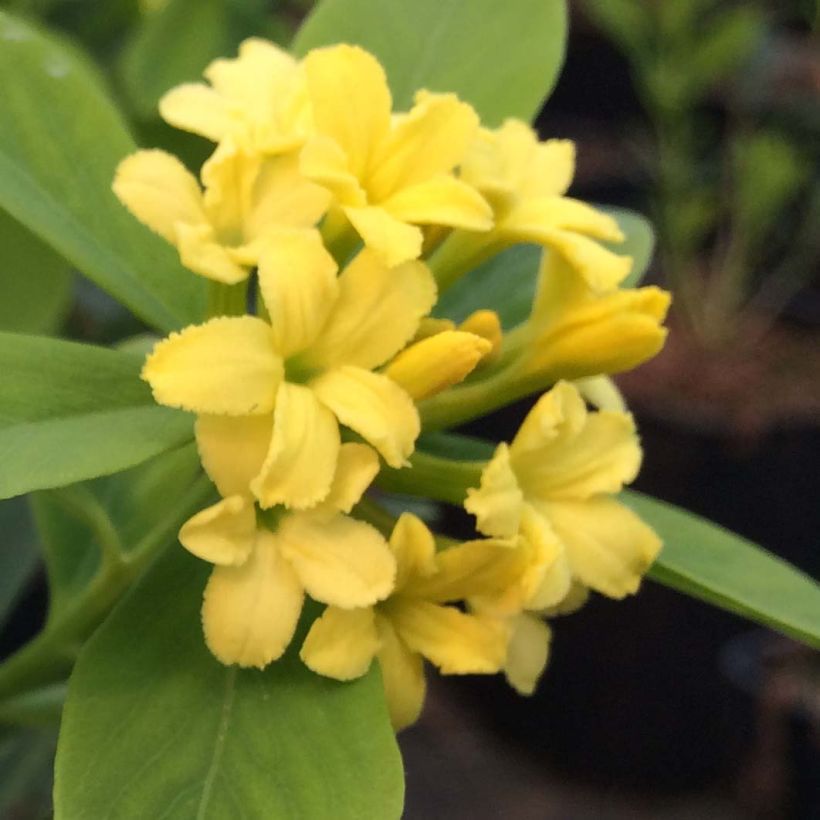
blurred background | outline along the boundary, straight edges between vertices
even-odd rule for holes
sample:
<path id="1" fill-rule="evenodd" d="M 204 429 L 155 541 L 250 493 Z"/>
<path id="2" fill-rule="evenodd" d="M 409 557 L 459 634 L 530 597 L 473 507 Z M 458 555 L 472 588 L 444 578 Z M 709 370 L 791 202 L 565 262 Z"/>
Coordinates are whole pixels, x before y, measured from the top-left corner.
<path id="1" fill-rule="evenodd" d="M 650 216 L 658 235 L 648 280 L 674 292 L 668 344 L 658 358 L 618 380 L 638 420 L 647 456 L 636 488 L 695 511 L 746 536 L 817 577 L 820 572 L 818 478 L 820 451 L 820 14 L 817 0 L 573 0 L 566 67 L 536 124 L 542 137 L 571 138 L 578 144 L 578 170 L 572 194 L 585 200 L 633 208 Z M 534 698 L 520 699 L 498 679 L 431 679 L 430 699 L 421 722 L 401 736 L 408 781 L 407 818 L 463 818 L 820 818 L 820 661 L 818 654 L 647 581 L 639 596 L 622 603 L 595 598 L 581 611 L 555 623 L 552 662 Z M 207 156 L 210 144 L 166 127 L 156 116 L 157 99 L 172 85 L 197 78 L 210 58 L 232 54 L 244 36 L 262 35 L 286 44 L 311 2 L 254 0 L 5 0 L 0 6 L 28 15 L 76 40 L 97 61 L 142 144 L 174 150 L 193 167 Z M 39 253 L 42 295 L 37 308 L 10 295 L 0 303 L 0 327 L 110 342 L 143 330 L 124 310 L 83 280 L 0 212 L 0 251 L 5 259 Z M 0 529 L 26 559 L 0 579 L 0 655 L 5 655 L 39 627 L 31 612 L 45 613 L 46 591 L 39 577 L 32 527 L 24 504 L 0 503 Z M 23 741 L 0 735 L 0 818 L 47 817 L 52 733 L 32 732 Z M 466 430 L 493 439 L 510 438 L 532 403 L 523 402 Z M 441 523 L 457 531 L 466 522 L 446 519 Z"/>

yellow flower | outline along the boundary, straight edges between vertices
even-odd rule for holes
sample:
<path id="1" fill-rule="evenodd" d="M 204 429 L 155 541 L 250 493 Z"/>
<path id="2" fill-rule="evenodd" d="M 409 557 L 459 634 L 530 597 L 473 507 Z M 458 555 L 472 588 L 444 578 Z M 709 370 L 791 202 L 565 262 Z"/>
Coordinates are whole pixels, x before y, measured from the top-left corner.
<path id="1" fill-rule="evenodd" d="M 621 598 L 637 590 L 642 576 L 656 557 L 661 545 L 657 535 L 631 511 L 611 497 L 637 476 L 642 454 L 630 414 L 607 411 L 589 413 L 576 387 L 563 381 L 542 397 L 528 415 L 511 444 L 501 444 L 483 472 L 480 489 L 470 489 L 464 508 L 476 516 L 479 531 L 495 537 L 511 538 L 528 526 L 538 539 L 559 544 L 561 556 L 544 580 L 558 594 L 546 595 L 543 587 L 526 606 L 536 610 L 559 602 L 570 590 L 572 580 L 610 597 Z"/>
<path id="2" fill-rule="evenodd" d="M 399 518 L 389 541 L 397 566 L 395 589 L 388 599 L 371 606 L 347 610 L 331 604 L 313 624 L 301 650 L 301 658 L 314 672 L 345 681 L 365 674 L 375 656 L 379 660 L 393 726 L 398 730 L 414 722 L 420 713 L 425 696 L 424 658 L 436 665 L 443 674 L 496 673 L 504 667 L 510 630 L 506 622 L 499 618 L 467 613 L 447 604 L 473 595 L 496 593 L 521 570 L 514 549 L 488 541 L 470 542 L 436 553 L 433 535 L 417 517 L 406 513 Z"/>
<path id="3" fill-rule="evenodd" d="M 552 249 L 566 260 L 595 291 L 611 290 L 628 274 L 632 264 L 631 257 L 615 255 L 598 241 L 621 242 L 624 236 L 613 218 L 565 194 L 574 174 L 574 144 L 565 140 L 550 140 L 541 144 L 534 131 L 522 121 L 509 119 L 496 131 L 481 129 L 462 163 L 461 178 L 482 193 L 492 206 L 495 225 L 491 231 L 481 234 L 456 232 L 432 258 L 433 269 L 440 281 L 450 282 L 485 259 L 516 243 L 534 243 Z"/>
<path id="4" fill-rule="evenodd" d="M 629 370 L 657 354 L 663 346 L 668 331 L 661 326 L 669 306 L 670 294 L 654 286 L 598 293 L 583 280 L 561 255 L 545 251 L 542 260 L 536 295 L 528 322 L 509 334 L 508 341 L 519 351 L 515 366 L 518 376 L 535 376 L 542 380 L 574 379 Z"/>
<path id="5" fill-rule="evenodd" d="M 271 157 L 262 157 L 226 138 L 203 166 L 201 173 L 204 192 L 195 178 L 176 157 L 159 150 L 140 151 L 125 158 L 117 169 L 113 190 L 124 205 L 142 222 L 177 248 L 183 264 L 191 270 L 210 279 L 229 284 L 241 282 L 259 262 L 260 253 L 281 227 L 308 228 L 316 224 L 328 207 L 329 197 L 326 191 L 300 176 L 296 154 Z"/>
<path id="6" fill-rule="evenodd" d="M 252 316 L 223 317 L 183 330 L 156 344 L 142 371 L 159 403 L 198 413 L 197 436 L 203 459 L 230 457 L 237 450 L 254 454 L 261 466 L 249 485 L 263 508 L 281 504 L 297 509 L 306 509 L 324 500 L 332 483 L 340 447 L 339 423 L 349 427 L 375 447 L 392 467 L 404 466 L 421 428 L 412 398 L 387 376 L 372 371 L 393 357 L 415 333 L 420 321 L 436 299 L 435 285 L 427 268 L 416 260 L 390 270 L 365 248 L 337 278 L 336 266 L 315 231 L 281 233 L 259 258 L 259 287 L 271 321 Z"/>
<path id="7" fill-rule="evenodd" d="M 206 68 L 204 75 L 211 84 L 187 83 L 172 89 L 160 100 L 160 114 L 170 125 L 204 136 L 216 143 L 232 137 L 252 149 L 271 154 L 287 152 L 300 146 L 309 132 L 311 119 L 303 72 L 299 64 L 293 57 L 270 42 L 251 37 L 240 44 L 238 59 L 216 59 Z"/>
<path id="8" fill-rule="evenodd" d="M 302 173 L 331 191 L 338 206 L 368 247 L 380 254 L 392 266 L 421 255 L 423 235 L 418 225 L 444 225 L 479 231 L 491 228 L 491 209 L 475 189 L 454 177 L 452 171 L 460 161 L 479 124 L 474 110 L 452 94 L 418 93 L 411 112 L 391 118 L 392 101 L 383 69 L 374 57 L 356 46 L 340 45 L 314 50 L 305 57 L 304 65 L 316 132 L 307 141 L 301 155 Z"/>
<path id="9" fill-rule="evenodd" d="M 180 530 L 180 542 L 193 554 L 215 565 L 205 590 L 201 615 L 207 646 L 222 663 L 262 668 L 282 655 L 292 639 L 306 592 L 315 600 L 343 608 L 368 606 L 388 596 L 394 584 L 395 560 L 383 537 L 372 527 L 347 515 L 378 471 L 378 458 L 366 444 L 346 443 L 340 449 L 333 485 L 324 502 L 307 512 L 281 513 L 272 529 L 257 523 L 253 501 L 247 490 L 256 466 L 250 453 L 237 452 L 237 458 L 205 458 L 205 468 L 219 488 L 233 493 L 192 517 Z"/>

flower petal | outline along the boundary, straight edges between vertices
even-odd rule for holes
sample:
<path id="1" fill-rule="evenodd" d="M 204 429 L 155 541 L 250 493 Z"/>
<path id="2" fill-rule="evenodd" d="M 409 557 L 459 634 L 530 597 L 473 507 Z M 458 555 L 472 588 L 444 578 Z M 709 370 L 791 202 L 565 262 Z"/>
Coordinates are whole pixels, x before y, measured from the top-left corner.
<path id="1" fill-rule="evenodd" d="M 344 213 L 367 247 L 379 256 L 389 268 L 418 258 L 422 253 L 423 234 L 420 228 L 410 225 L 391 215 L 385 208 L 376 206 L 366 207 L 344 207 Z"/>
<path id="2" fill-rule="evenodd" d="M 359 47 L 344 44 L 311 50 L 303 62 L 317 130 L 335 140 L 345 152 L 352 171 L 359 179 L 363 178 L 375 149 L 379 147 L 389 128 L 392 103 L 386 77 L 380 64 L 373 56 Z"/>
<path id="3" fill-rule="evenodd" d="M 370 606 L 388 596 L 393 588 L 395 573 L 395 561 L 385 541 L 376 529 L 365 523 L 340 514 L 330 518 L 305 513 L 289 515 L 283 520 L 277 534 L 281 539 L 282 554 L 290 561 L 297 575 L 307 591 L 315 600 L 348 609 Z"/>
<path id="4" fill-rule="evenodd" d="M 366 205 L 367 197 L 357 178 L 350 170 L 347 156 L 336 141 L 321 134 L 315 134 L 307 141 L 299 154 L 299 170 L 303 176 L 328 190 L 340 205 L 359 207 Z"/>
<path id="5" fill-rule="evenodd" d="M 336 470 L 330 490 L 320 506 L 332 511 L 348 513 L 359 500 L 379 472 L 379 459 L 377 454 L 370 446 L 360 443 L 348 442 L 341 445 L 339 452 Z"/>
<path id="6" fill-rule="evenodd" d="M 524 497 L 511 463 L 508 444 L 500 443 L 493 456 L 482 471 L 480 488 L 468 488 L 464 509 L 476 517 L 478 530 L 486 535 L 502 538 L 513 538 L 518 534 Z"/>
<path id="7" fill-rule="evenodd" d="M 409 649 L 418 652 L 438 667 L 442 674 L 490 674 L 500 671 L 504 666 L 508 636 L 508 627 L 499 619 L 463 613 L 452 607 L 439 605 L 424 601 L 400 597 L 392 600 L 382 609 L 399 636 Z"/>
<path id="8" fill-rule="evenodd" d="M 385 376 L 355 367 L 345 366 L 330 371 L 311 381 L 311 386 L 319 398 L 336 416 L 340 422 L 358 433 L 379 451 L 389 466 L 398 468 L 405 465 L 413 449 L 420 430 L 420 423 L 418 413 L 410 397 L 397 385 Z"/>
<path id="9" fill-rule="evenodd" d="M 246 497 L 239 495 L 232 495 L 194 515 L 182 527 L 179 533 L 179 540 L 188 551 L 202 559 L 218 565 L 242 565 L 248 558 L 253 548 L 256 536 L 256 518 L 253 502 Z"/>
<path id="10" fill-rule="evenodd" d="M 305 386 L 282 382 L 277 393 L 272 436 L 269 449 L 258 476 L 251 482 L 251 489 L 263 508 L 281 504 L 294 509 L 305 509 L 323 500 L 329 492 L 336 467 L 340 444 L 339 428 L 333 413 L 320 403 L 312 391 Z"/>
<path id="11" fill-rule="evenodd" d="M 427 577 L 436 571 L 436 549 L 434 537 L 430 530 L 417 516 L 406 512 L 401 514 L 394 527 L 389 540 L 389 546 L 396 560 L 396 573 L 395 588 L 396 592 L 403 590 L 407 583 L 419 577 Z"/>
<path id="12" fill-rule="evenodd" d="M 282 655 L 293 637 L 303 604 L 303 590 L 293 570 L 279 553 L 276 535 L 261 529 L 249 559 L 240 567 L 215 567 L 205 588 L 202 616 L 206 642 L 211 652 L 224 664 L 263 668 Z"/>
<path id="13" fill-rule="evenodd" d="M 512 632 L 508 647 L 506 663 L 504 669 L 506 678 L 510 685 L 522 695 L 532 695 L 548 661 L 551 638 L 551 631 L 547 624 L 539 618 L 525 613 L 515 617 L 511 622 Z"/>
<path id="14" fill-rule="evenodd" d="M 411 345 L 400 352 L 384 371 L 389 378 L 398 384 L 416 401 L 428 398 L 463 380 L 492 349 L 492 344 L 480 336 L 463 331 L 445 330 Z"/>
<path id="15" fill-rule="evenodd" d="M 274 351 L 271 328 L 259 318 L 247 317 L 220 317 L 171 335 L 155 345 L 142 370 L 142 378 L 149 382 L 158 403 L 203 414 L 247 415 L 268 413 L 273 409 L 276 392 L 283 375 L 283 363 Z"/>
<path id="16" fill-rule="evenodd" d="M 337 265 L 324 246 L 318 232 L 311 230 L 278 230 L 269 240 L 260 254 L 258 270 L 260 289 L 268 311 L 276 350 L 285 358 L 305 349 L 318 335 L 337 299 L 338 287 L 336 276 Z"/>
<path id="17" fill-rule="evenodd" d="M 226 284 L 235 284 L 248 278 L 249 272 L 246 264 L 235 250 L 227 247 L 216 240 L 214 230 L 209 224 L 189 226 L 180 222 L 177 226 L 177 244 L 181 262 L 190 270 L 209 279 Z"/>
<path id="18" fill-rule="evenodd" d="M 661 541 L 652 529 L 628 508 L 609 498 L 596 498 L 586 501 L 562 501 L 543 505 L 550 522 L 565 545 L 569 562 L 573 576 L 589 587 L 612 598 L 622 598 L 637 591 L 642 577 L 656 558 L 661 548 Z"/>
<path id="19" fill-rule="evenodd" d="M 340 365 L 354 365 L 368 369 L 379 366 L 396 354 L 414 335 L 421 319 L 436 304 L 436 287 L 432 275 L 422 262 L 408 262 L 390 270 L 373 252 L 364 250 L 345 268 L 339 278 L 339 298 L 329 319 L 319 337 L 300 359 L 309 366 L 324 369 Z"/>
<path id="20" fill-rule="evenodd" d="M 194 428 L 199 455 L 204 469 L 224 498 L 233 495 L 248 495 L 251 481 L 258 475 L 268 451 L 273 427 L 273 415 L 228 416 L 198 415 Z"/>
<path id="21" fill-rule="evenodd" d="M 236 130 L 237 126 L 237 117 L 233 106 L 218 92 L 202 83 L 186 83 L 170 89 L 159 101 L 159 111 L 162 118 L 169 124 L 177 128 L 200 135 L 214 142 L 218 142 Z"/>
<path id="22" fill-rule="evenodd" d="M 449 176 L 439 176 L 403 189 L 382 203 L 382 207 L 398 220 L 416 224 L 435 224 L 475 231 L 487 231 L 493 227 L 492 210 L 484 198 L 473 188 L 462 181 Z"/>
<path id="23" fill-rule="evenodd" d="M 113 186 L 114 192 L 120 200 L 140 221 L 172 244 L 177 242 L 176 228 L 179 223 L 195 226 L 208 225 L 202 202 L 202 194 L 197 180 L 175 156 L 160 150 L 142 150 L 130 155 L 121 161 L 117 168 Z"/>
<path id="24" fill-rule="evenodd" d="M 575 386 L 567 382 L 559 382 L 554 388 L 541 397 L 526 417 L 510 447 L 512 467 L 525 494 L 542 500 L 583 499 L 599 494 L 617 493 L 637 476 L 642 456 L 633 419 L 630 414 L 608 411 L 588 413 L 583 399 Z"/>
<path id="25" fill-rule="evenodd" d="M 423 660 L 419 654 L 411 651 L 399 638 L 388 619 L 377 615 L 376 620 L 378 634 L 381 644 L 378 655 L 389 713 L 394 730 L 398 732 L 415 722 L 422 711 L 426 690 Z"/>
<path id="26" fill-rule="evenodd" d="M 436 94 L 420 90 L 416 95 L 415 104 L 409 113 L 398 117 L 374 162 L 374 168 L 367 185 L 374 201 L 381 201 L 403 189 L 427 181 L 433 177 L 449 173 L 463 158 L 471 140 L 477 132 L 479 120 L 473 108 L 454 94 Z"/>
<path id="27" fill-rule="evenodd" d="M 300 656 L 307 667 L 318 674 L 344 681 L 360 677 L 366 673 L 381 644 L 377 632 L 373 610 L 369 608 L 347 610 L 329 606 L 313 623 L 301 649 Z"/>

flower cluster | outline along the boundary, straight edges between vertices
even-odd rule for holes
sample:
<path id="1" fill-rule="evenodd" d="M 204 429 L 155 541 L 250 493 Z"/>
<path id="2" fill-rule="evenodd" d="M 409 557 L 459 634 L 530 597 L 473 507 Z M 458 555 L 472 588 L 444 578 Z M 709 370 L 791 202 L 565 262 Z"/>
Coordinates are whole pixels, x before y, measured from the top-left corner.
<path id="1" fill-rule="evenodd" d="M 166 94 L 159 108 L 167 122 L 217 143 L 197 179 L 176 157 L 159 150 L 140 151 L 120 163 L 114 191 L 137 218 L 174 245 L 187 269 L 212 281 L 209 317 L 157 343 L 142 369 L 157 402 L 194 413 L 198 453 L 221 498 L 183 524 L 179 540 L 190 552 L 215 565 L 204 593 L 202 615 L 206 644 L 222 663 L 263 667 L 281 657 L 293 639 L 306 595 L 327 607 L 309 628 L 300 656 L 313 671 L 345 681 L 362 675 L 378 659 L 394 724 L 398 729 L 417 719 L 424 697 L 423 658 L 447 674 L 504 672 L 517 690 L 531 693 L 547 660 L 549 632 L 544 619 L 580 606 L 589 590 L 617 598 L 635 591 L 661 545 L 652 531 L 612 497 L 636 475 L 642 455 L 634 426 L 606 375 L 635 366 L 660 350 L 668 295 L 656 288 L 622 289 L 632 260 L 610 249 L 624 238 L 614 218 L 565 195 L 575 168 L 573 146 L 565 141 L 540 142 L 528 125 L 511 119 L 495 130 L 482 127 L 473 108 L 453 94 L 418 91 L 411 111 L 394 112 L 385 73 L 373 55 L 349 44 L 313 50 L 300 62 L 264 40 L 243 42 L 237 59 L 216 60 L 204 73 L 209 83 L 183 85 Z M 407 512 L 394 519 L 378 504 L 380 477 L 401 471 L 411 491 L 437 497 L 426 476 L 415 469 L 421 432 L 447 428 L 521 396 L 547 388 L 510 445 L 502 444 L 486 465 L 440 459 L 440 482 L 460 475 L 464 507 L 477 518 L 476 540 L 453 543 Z M 495 254 L 518 242 L 544 248 L 530 318 L 504 333 L 489 305 L 458 323 L 432 315 L 440 294 Z"/>

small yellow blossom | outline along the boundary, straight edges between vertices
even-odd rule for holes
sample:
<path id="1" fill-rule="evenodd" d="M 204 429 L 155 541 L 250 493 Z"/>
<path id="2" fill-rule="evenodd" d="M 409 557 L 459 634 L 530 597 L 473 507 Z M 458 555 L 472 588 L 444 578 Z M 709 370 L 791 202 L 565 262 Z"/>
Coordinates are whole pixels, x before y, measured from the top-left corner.
<path id="1" fill-rule="evenodd" d="M 389 598 L 371 607 L 347 610 L 332 605 L 313 623 L 300 653 L 308 667 L 320 674 L 346 681 L 364 675 L 375 656 L 379 659 L 391 718 L 397 731 L 415 721 L 422 709 L 425 691 L 423 659 L 431 661 L 443 674 L 496 673 L 504 667 L 510 630 L 506 622 L 499 618 L 464 612 L 448 604 L 476 594 L 495 594 L 519 572 L 519 563 L 510 547 L 486 541 L 470 542 L 436 553 L 433 535 L 417 517 L 406 513 L 398 519 L 389 542 L 397 567 L 395 589 Z"/>
<path id="2" fill-rule="evenodd" d="M 297 60 L 274 44 L 258 38 L 250 38 L 240 44 L 238 59 L 216 59 L 206 68 L 204 75 L 210 84 L 188 83 L 172 89 L 160 101 L 160 113 L 167 122 L 175 127 L 201 135 L 215 142 L 231 138 L 252 149 L 267 154 L 284 153 L 301 146 L 310 130 L 311 118 L 303 72 Z"/>
<path id="3" fill-rule="evenodd" d="M 368 247 L 380 254 L 392 266 L 421 255 L 423 234 L 418 225 L 441 225 L 481 231 L 492 227 L 491 208 L 474 188 L 452 175 L 478 128 L 478 118 L 472 108 L 452 94 L 417 93 L 415 107 L 408 113 L 391 117 L 392 100 L 383 68 L 371 54 L 355 46 L 342 45 L 312 50 L 303 60 L 315 129 L 301 153 L 301 169 L 305 176 L 332 191 L 335 203 Z"/>
<path id="4" fill-rule="evenodd" d="M 495 225 L 492 230 L 481 234 L 456 232 L 432 259 L 433 270 L 442 281 L 450 281 L 506 247 L 518 243 L 534 243 L 552 249 L 563 257 L 595 291 L 611 290 L 621 282 L 631 269 L 632 259 L 627 256 L 619 256 L 601 245 L 599 241 L 620 242 L 624 237 L 615 220 L 586 204 L 565 195 L 574 174 L 575 149 L 571 141 L 551 140 L 541 143 L 532 129 L 521 121 L 509 119 L 496 131 L 481 129 L 462 163 L 461 178 L 482 193 L 492 206 Z"/>
<path id="5" fill-rule="evenodd" d="M 139 151 L 123 160 L 118 167 L 113 186 L 114 192 L 136 217 L 178 249 L 182 263 L 191 270 L 210 279 L 229 284 L 241 282 L 260 261 L 260 255 L 280 228 L 309 228 L 316 224 L 328 207 L 329 197 L 326 191 L 300 176 L 296 155 L 263 158 L 226 138 L 202 168 L 203 191 L 195 178 L 176 157 L 159 150 Z"/>
<path id="6" fill-rule="evenodd" d="M 661 549 L 658 537 L 634 513 L 611 497 L 636 477 L 641 461 L 641 452 L 631 415 L 608 411 L 589 413 L 576 387 L 563 381 L 542 397 L 528 415 L 510 446 L 502 443 L 482 474 L 480 489 L 469 490 L 465 508 L 476 516 L 479 531 L 495 537 L 512 538 L 520 532 L 525 521 L 546 541 L 557 541 L 561 549 L 560 559 L 547 576 L 547 582 L 569 592 L 572 580 L 610 597 L 621 598 L 636 591 L 642 577 Z M 528 608 L 543 608 L 530 602 Z"/>

